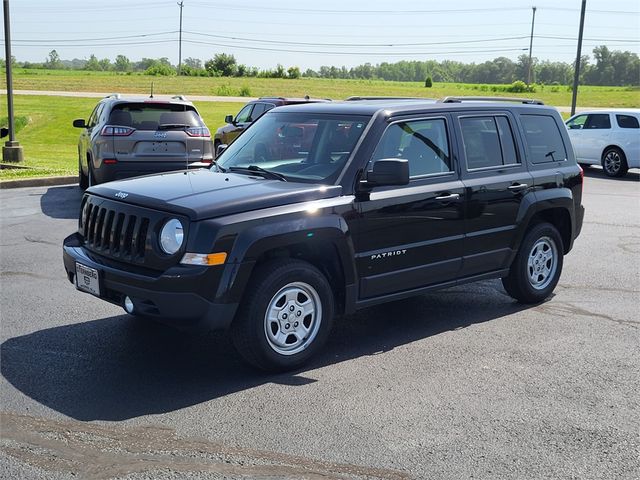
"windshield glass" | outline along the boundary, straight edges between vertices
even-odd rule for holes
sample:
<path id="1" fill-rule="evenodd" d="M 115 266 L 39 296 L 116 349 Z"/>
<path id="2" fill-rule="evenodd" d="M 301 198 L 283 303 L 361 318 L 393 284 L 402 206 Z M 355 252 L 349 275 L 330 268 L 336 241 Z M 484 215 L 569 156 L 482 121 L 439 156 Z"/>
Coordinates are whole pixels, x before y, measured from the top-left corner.
<path id="1" fill-rule="evenodd" d="M 230 145 L 217 160 L 218 165 L 225 168 L 257 166 L 270 171 L 278 173 L 293 181 L 313 183 L 333 183 L 338 176 L 350 156 L 370 117 L 360 116 L 325 115 L 313 113 L 283 113 L 273 112 L 264 115 Z"/>
<path id="2" fill-rule="evenodd" d="M 162 125 L 185 125 L 191 127 L 200 127 L 204 126 L 203 122 L 195 110 L 190 106 L 182 104 L 160 103 L 142 102 L 144 103 L 125 103 L 114 106 L 109 119 L 110 124 L 135 128 L 138 130 L 156 130 Z"/>

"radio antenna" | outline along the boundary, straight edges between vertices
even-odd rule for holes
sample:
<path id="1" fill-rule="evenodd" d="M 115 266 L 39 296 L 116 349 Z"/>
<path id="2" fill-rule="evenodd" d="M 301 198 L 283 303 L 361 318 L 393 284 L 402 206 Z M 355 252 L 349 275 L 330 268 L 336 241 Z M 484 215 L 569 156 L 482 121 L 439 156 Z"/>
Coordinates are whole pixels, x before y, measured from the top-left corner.
<path id="1" fill-rule="evenodd" d="M 151 85 L 151 89 L 150 98 L 154 98 L 153 91 L 154 87 L 154 83 L 152 80 Z"/>

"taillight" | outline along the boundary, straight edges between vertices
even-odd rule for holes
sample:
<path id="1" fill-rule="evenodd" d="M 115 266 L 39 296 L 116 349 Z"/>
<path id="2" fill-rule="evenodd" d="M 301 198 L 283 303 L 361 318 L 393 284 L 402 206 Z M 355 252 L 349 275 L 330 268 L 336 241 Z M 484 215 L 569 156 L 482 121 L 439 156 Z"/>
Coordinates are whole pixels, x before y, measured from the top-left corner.
<path id="1" fill-rule="evenodd" d="M 108 125 L 104 127 L 101 132 L 101 135 L 106 136 L 128 136 L 132 134 L 135 130 L 134 128 L 121 126 L 114 126 Z"/>
<path id="2" fill-rule="evenodd" d="M 204 127 L 190 127 L 185 130 L 188 135 L 192 137 L 210 137 L 210 132 L 208 128 Z"/>
<path id="3" fill-rule="evenodd" d="M 103 163 L 106 164 L 110 165 L 115 164 L 117 163 L 117 159 L 103 159 Z"/>

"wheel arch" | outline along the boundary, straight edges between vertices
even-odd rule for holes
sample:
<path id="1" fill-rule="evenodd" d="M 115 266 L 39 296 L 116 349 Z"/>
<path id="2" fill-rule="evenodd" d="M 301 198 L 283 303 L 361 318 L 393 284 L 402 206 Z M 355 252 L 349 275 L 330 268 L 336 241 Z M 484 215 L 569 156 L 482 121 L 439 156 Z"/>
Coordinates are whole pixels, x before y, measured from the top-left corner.
<path id="1" fill-rule="evenodd" d="M 622 156 L 626 160 L 627 157 L 624 148 L 620 145 L 612 143 L 603 148 L 600 157 L 601 162 L 604 158 L 606 151 L 610 149 L 615 149 L 621 152 Z"/>

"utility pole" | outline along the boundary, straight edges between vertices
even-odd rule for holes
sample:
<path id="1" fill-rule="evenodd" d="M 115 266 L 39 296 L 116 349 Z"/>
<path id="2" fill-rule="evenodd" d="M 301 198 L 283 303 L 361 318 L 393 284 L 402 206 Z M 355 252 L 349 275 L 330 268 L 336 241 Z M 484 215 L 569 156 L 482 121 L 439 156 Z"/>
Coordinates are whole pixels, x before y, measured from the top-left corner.
<path id="1" fill-rule="evenodd" d="M 23 159 L 23 149 L 15 139 L 15 128 L 13 104 L 12 66 L 10 27 L 9 0 L 3 0 L 4 22 L 4 31 L 6 67 L 7 93 L 9 138 L 2 150 L 3 161 L 8 162 L 21 162 Z"/>
<path id="2" fill-rule="evenodd" d="M 534 5 L 532 8 L 533 12 L 531 28 L 529 55 L 528 67 L 527 76 L 527 85 L 530 85 L 531 81 L 532 73 L 532 48 L 534 29 L 536 11 L 536 7 Z"/>
<path id="3" fill-rule="evenodd" d="M 177 3 L 177 4 L 180 8 L 180 18 L 179 39 L 179 58 L 177 71 L 177 75 L 180 76 L 181 74 L 181 61 L 182 39 L 182 28 L 183 8 L 184 2 L 183 0 Z"/>
<path id="4" fill-rule="evenodd" d="M 578 42 L 577 49 L 576 61 L 574 69 L 574 77 L 572 97 L 571 116 L 575 114 L 576 105 L 577 101 L 577 96 L 580 72 L 581 60 L 581 52 L 583 36 L 584 23 L 586 7 L 586 0 L 582 0 L 581 15 L 580 21 Z"/>

